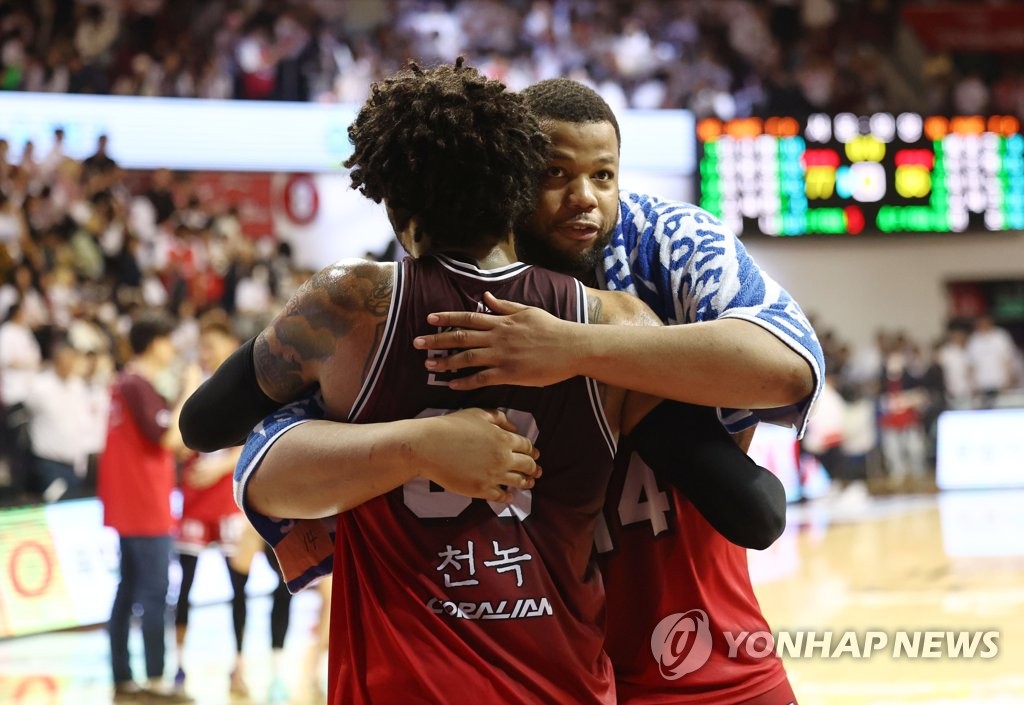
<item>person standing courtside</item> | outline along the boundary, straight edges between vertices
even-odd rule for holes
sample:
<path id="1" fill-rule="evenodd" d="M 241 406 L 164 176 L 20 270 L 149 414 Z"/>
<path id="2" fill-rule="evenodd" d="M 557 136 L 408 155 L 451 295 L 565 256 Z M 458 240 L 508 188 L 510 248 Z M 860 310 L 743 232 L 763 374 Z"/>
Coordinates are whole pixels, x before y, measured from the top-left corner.
<path id="1" fill-rule="evenodd" d="M 35 491 L 47 502 L 78 498 L 82 496 L 90 440 L 88 430 L 90 407 L 89 389 L 82 375 L 84 359 L 67 341 L 61 340 L 52 346 L 51 361 L 30 383 L 30 391 L 24 403 L 29 415 L 29 432 L 32 448 Z"/>
<path id="2" fill-rule="evenodd" d="M 183 448 L 177 421 L 180 411 L 180 401 L 171 409 L 157 390 L 157 380 L 171 369 L 177 355 L 171 339 L 174 324 L 158 314 L 144 314 L 134 321 L 128 334 L 132 357 L 113 386 L 106 446 L 99 460 L 98 495 L 103 504 L 105 524 L 118 532 L 120 549 L 120 579 L 111 612 L 109 630 L 115 702 L 147 702 L 192 703 L 192 699 L 167 687 L 163 682 L 166 648 L 165 631 L 169 570 L 174 524 L 171 509 L 171 495 L 175 482 L 174 451 Z M 141 621 L 147 680 L 141 687 L 133 677 L 128 646 L 134 604 L 142 607 Z M 196 367 L 186 370 L 182 386 L 182 401 L 199 383 L 199 371 Z"/>

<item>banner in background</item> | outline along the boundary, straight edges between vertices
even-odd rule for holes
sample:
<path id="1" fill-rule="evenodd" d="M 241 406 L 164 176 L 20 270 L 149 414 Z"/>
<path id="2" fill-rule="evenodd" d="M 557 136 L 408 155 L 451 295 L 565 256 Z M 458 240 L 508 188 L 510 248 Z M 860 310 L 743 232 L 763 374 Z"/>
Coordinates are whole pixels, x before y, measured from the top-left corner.
<path id="1" fill-rule="evenodd" d="M 226 207 L 235 206 L 238 210 L 238 218 L 243 232 L 246 236 L 257 238 L 270 236 L 275 233 L 271 207 L 272 191 L 272 175 L 267 173 L 237 172 L 200 172 L 192 175 L 192 181 L 196 194 L 202 203 L 211 205 L 211 212 L 219 212 Z"/>
<path id="2" fill-rule="evenodd" d="M 109 136 L 108 153 L 125 169 L 167 168 L 185 170 L 289 172 L 340 172 L 342 162 L 352 153 L 347 130 L 359 110 L 356 104 L 333 104 L 54 94 L 0 91 L 0 136 L 10 142 L 11 159 L 18 159 L 26 139 L 33 141 L 37 155 L 44 155 L 52 148 L 54 128 L 65 129 L 65 154 L 80 160 L 94 153 L 99 134 Z M 693 113 L 682 110 L 652 110 L 648 111 L 624 111 L 618 115 L 623 144 L 621 169 L 661 175 L 692 175 L 697 167 Z"/>
<path id="3" fill-rule="evenodd" d="M 922 42 L 934 51 L 1002 52 L 1024 54 L 1024 5 L 1013 3 L 946 2 L 937 4 L 921 3 L 907 6 L 902 9 L 903 19 L 914 28 Z"/>
<path id="4" fill-rule="evenodd" d="M 117 582 L 117 538 L 115 533 L 102 525 L 102 509 L 98 500 L 91 499 L 0 511 L 0 638 L 107 622 Z"/>
<path id="5" fill-rule="evenodd" d="M 356 115 L 355 105 L 211 100 L 170 98 L 103 96 L 6 92 L 0 94 L 0 136 L 10 140 L 12 159 L 20 153 L 25 140 L 33 140 L 37 155 L 46 155 L 53 143 L 53 130 L 59 126 L 65 130 L 65 154 L 80 160 L 94 153 L 98 136 L 105 133 L 109 137 L 108 152 L 123 168 L 240 171 L 338 171 L 351 150 L 346 130 Z"/>
<path id="6" fill-rule="evenodd" d="M 971 489 L 1024 488 L 1024 473 L 1020 472 L 1024 464 L 1024 435 L 1020 432 L 1024 427 L 1024 408 L 1004 408 L 1006 409 L 945 411 L 939 416 L 937 434 L 936 480 L 940 490 Z"/>
<path id="7" fill-rule="evenodd" d="M 18 636 L 83 626 L 102 625 L 108 620 L 119 578 L 119 540 L 115 531 L 102 525 L 102 503 L 94 498 L 52 504 L 0 510 L 0 638 Z M 232 595 L 231 583 L 218 549 L 212 547 L 200 555 L 190 602 L 194 605 L 226 603 Z M 246 591 L 249 596 L 267 595 L 276 588 L 277 578 L 273 568 L 259 553 L 252 564 Z M 180 567 L 172 561 L 169 579 L 169 602 L 176 600 L 180 583 Z M 5 702 L 5 683 L 0 676 L 0 702 Z"/>

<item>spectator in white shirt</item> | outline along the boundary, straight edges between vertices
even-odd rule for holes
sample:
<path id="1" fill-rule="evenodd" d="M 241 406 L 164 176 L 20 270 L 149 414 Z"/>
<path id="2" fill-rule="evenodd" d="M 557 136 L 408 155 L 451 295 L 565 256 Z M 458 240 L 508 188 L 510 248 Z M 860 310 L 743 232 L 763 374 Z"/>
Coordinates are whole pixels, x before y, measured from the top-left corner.
<path id="1" fill-rule="evenodd" d="M 973 395 L 973 388 L 971 374 L 971 364 L 967 349 L 968 332 L 959 326 L 950 329 L 946 341 L 940 348 L 938 352 L 938 362 L 942 369 L 946 393 L 946 401 L 951 409 L 964 409 L 970 406 Z"/>
<path id="2" fill-rule="evenodd" d="M 20 256 L 22 243 L 27 239 L 28 235 L 27 223 L 18 204 L 2 190 L 2 182 L 0 182 L 0 247 L 6 247 L 9 256 L 16 258 Z"/>
<path id="3" fill-rule="evenodd" d="M 973 333 L 969 337 L 966 350 L 970 361 L 974 385 L 984 407 L 991 407 L 999 393 L 1012 388 L 1014 381 L 1015 345 L 1008 332 L 996 326 L 991 316 L 983 315 L 977 319 Z"/>
<path id="4" fill-rule="evenodd" d="M 52 363 L 36 375 L 31 384 L 31 392 L 24 404 L 29 413 L 29 432 L 33 454 L 34 488 L 47 502 L 78 496 L 85 476 L 87 452 L 86 443 L 90 402 L 85 383 L 81 376 L 83 359 L 70 345 L 63 341 L 55 344 Z"/>
<path id="5" fill-rule="evenodd" d="M 828 369 L 822 390 L 808 418 L 806 432 L 801 443 L 801 450 L 815 457 L 830 475 L 838 488 L 845 487 L 847 476 L 842 449 L 845 433 L 844 425 L 845 401 L 835 387 L 836 380 L 833 372 Z"/>
<path id="6" fill-rule="evenodd" d="M 42 358 L 39 344 L 27 320 L 27 311 L 22 299 L 17 299 L 8 310 L 5 322 L 0 327 L 0 397 L 4 406 L 8 408 L 23 402 L 29 394 L 33 378 L 38 373 Z"/>
<path id="7" fill-rule="evenodd" d="M 64 141 L 65 137 L 64 129 L 59 127 L 54 130 L 53 136 L 53 143 L 50 149 L 40 163 L 40 176 L 43 181 L 49 183 L 56 172 L 66 158 Z"/>

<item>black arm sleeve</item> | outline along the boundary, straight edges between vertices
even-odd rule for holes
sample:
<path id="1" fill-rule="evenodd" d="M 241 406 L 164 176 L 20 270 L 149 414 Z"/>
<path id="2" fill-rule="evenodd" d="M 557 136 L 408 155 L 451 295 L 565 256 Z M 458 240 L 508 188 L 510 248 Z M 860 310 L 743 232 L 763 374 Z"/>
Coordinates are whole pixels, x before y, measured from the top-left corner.
<path id="1" fill-rule="evenodd" d="M 249 432 L 265 417 L 284 405 L 267 396 L 260 387 L 256 377 L 253 357 L 254 337 L 236 350 L 184 403 L 180 417 L 180 427 L 183 440 L 188 447 L 198 452 L 212 452 L 223 448 L 244 444 Z"/>
<path id="2" fill-rule="evenodd" d="M 631 436 L 638 453 L 659 479 L 680 489 L 715 529 L 731 542 L 747 548 L 765 549 L 783 533 L 786 520 L 786 497 L 782 483 L 773 473 L 758 465 L 738 447 L 730 435 L 721 425 L 713 408 L 669 401 L 659 405 L 638 424 Z"/>

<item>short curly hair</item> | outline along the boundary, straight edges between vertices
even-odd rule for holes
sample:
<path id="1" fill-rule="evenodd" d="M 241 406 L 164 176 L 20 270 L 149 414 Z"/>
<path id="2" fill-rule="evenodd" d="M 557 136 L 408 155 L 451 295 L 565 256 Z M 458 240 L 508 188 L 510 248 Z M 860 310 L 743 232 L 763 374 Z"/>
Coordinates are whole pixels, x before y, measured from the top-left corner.
<path id="1" fill-rule="evenodd" d="M 378 203 L 383 200 L 391 211 L 392 223 L 399 233 L 416 217 L 419 232 L 430 236 L 433 250 L 468 250 L 495 243 L 535 207 L 538 181 L 545 167 L 550 142 L 520 95 L 508 91 L 502 82 L 487 79 L 459 59 L 456 63 L 424 69 L 412 62 L 403 70 L 372 87 L 371 94 L 347 132 L 355 150 L 344 166 L 351 168 L 352 187 Z"/>
<path id="2" fill-rule="evenodd" d="M 613 127 L 621 149 L 621 131 L 615 115 L 608 103 L 595 91 L 582 83 L 566 78 L 554 78 L 538 82 L 521 91 L 527 105 L 540 121 L 551 120 L 580 124 L 600 122 L 609 122 Z"/>

